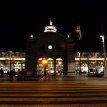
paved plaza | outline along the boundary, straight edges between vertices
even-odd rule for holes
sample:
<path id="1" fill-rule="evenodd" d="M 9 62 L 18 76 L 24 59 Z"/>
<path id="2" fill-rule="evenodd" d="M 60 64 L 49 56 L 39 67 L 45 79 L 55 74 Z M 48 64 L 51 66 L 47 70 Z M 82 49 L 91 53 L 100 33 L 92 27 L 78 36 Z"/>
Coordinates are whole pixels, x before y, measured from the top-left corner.
<path id="1" fill-rule="evenodd" d="M 35 81 L 12 81 L 14 82 L 5 81 L 0 82 L 0 107 L 107 107 L 107 80 L 105 79 L 99 79 L 95 80 L 95 79 L 88 80 L 86 79 L 82 80 L 76 79 L 78 80 L 66 80 L 68 81 L 62 80 L 57 80 L 51 81 L 47 80 Z"/>

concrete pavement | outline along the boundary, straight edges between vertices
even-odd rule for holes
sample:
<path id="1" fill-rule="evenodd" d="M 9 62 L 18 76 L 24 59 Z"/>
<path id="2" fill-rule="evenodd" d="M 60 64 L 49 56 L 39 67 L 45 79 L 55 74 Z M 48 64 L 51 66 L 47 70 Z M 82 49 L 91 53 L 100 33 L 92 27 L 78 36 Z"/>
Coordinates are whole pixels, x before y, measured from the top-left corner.
<path id="1" fill-rule="evenodd" d="M 84 81 L 85 80 L 73 81 L 65 81 L 62 80 L 58 81 L 30 81 L 12 82 L 1 82 L 0 85 L 0 107 L 107 107 L 107 81 L 103 80 L 94 80 L 88 81 L 90 80 Z"/>

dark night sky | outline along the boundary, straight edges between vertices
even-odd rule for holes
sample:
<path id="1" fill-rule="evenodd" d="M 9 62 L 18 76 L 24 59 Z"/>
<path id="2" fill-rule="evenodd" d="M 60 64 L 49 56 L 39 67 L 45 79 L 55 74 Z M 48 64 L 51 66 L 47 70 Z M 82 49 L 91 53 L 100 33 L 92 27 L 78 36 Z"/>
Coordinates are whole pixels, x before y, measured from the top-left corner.
<path id="1" fill-rule="evenodd" d="M 101 40 L 99 37 L 102 32 L 105 36 L 105 41 L 107 38 L 107 11 L 106 0 L 62 0 L 14 0 L 2 0 L 4 1 L 0 1 L 0 35 L 1 39 L 0 44 L 0 50 L 13 50 L 18 51 L 27 49 L 26 48 L 25 43 L 26 45 L 26 41 L 30 36 L 30 34 L 36 35 L 43 32 L 44 30 L 45 25 L 48 25 L 50 19 L 52 20 L 53 24 L 57 26 L 58 32 L 64 34 L 65 36 L 71 33 L 73 29 L 75 29 L 77 25 L 81 25 L 82 38 L 80 42 L 81 42 L 81 49 L 85 51 L 98 51 L 102 50 L 102 47 Z"/>

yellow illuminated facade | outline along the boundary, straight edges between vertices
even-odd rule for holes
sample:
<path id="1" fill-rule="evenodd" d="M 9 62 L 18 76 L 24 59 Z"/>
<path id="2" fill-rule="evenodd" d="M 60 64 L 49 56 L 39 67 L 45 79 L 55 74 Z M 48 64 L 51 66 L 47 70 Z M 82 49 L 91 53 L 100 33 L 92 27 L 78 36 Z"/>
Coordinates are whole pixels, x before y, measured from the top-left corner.
<path id="1" fill-rule="evenodd" d="M 6 52 L 0 52 L 0 69 L 1 67 L 4 71 L 8 70 L 9 71 L 13 69 L 15 69 L 16 73 L 19 70 L 25 69 L 25 52 L 15 52 L 10 51 Z M 81 66 L 82 69 L 82 67 L 95 68 L 99 66 L 103 66 L 104 62 L 104 57 L 103 53 L 97 52 L 83 52 L 79 53 L 81 52 L 76 52 L 75 55 L 75 62 L 76 68 L 74 69 L 76 69 Z M 39 57 L 38 62 L 37 68 L 39 72 L 40 69 L 43 69 L 43 64 L 48 64 L 49 67 L 47 68 L 51 69 L 50 71 L 54 70 L 53 69 L 53 59 L 51 58 L 46 59 L 40 58 Z M 58 71 L 60 67 L 61 71 L 63 69 L 63 65 L 62 61 L 64 61 L 60 58 L 56 59 L 56 69 L 55 67 L 56 71 L 58 68 Z"/>
<path id="2" fill-rule="evenodd" d="M 9 51 L 5 52 L 0 52 L 0 68 L 2 68 L 5 72 L 6 70 L 6 72 L 14 69 L 16 72 L 19 70 L 25 69 L 25 53 L 23 52 L 16 52 Z"/>

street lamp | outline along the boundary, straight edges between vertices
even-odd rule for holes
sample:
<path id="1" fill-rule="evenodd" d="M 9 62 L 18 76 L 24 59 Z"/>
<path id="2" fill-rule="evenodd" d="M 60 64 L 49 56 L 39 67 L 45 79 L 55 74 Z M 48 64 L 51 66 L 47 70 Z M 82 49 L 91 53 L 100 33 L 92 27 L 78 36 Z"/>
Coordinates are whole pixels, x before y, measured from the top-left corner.
<path id="1" fill-rule="evenodd" d="M 79 75 L 81 75 L 81 54 L 82 53 L 78 52 L 79 56 Z"/>
<path id="2" fill-rule="evenodd" d="M 105 44 L 105 39 L 103 35 L 100 35 L 100 37 L 102 40 L 103 48 L 104 60 L 104 74 L 106 77 L 106 57 Z"/>
<path id="3" fill-rule="evenodd" d="M 12 51 L 8 51 L 9 59 L 9 66 L 11 68 L 9 68 L 11 72 L 12 68 L 12 64 L 11 66 L 12 62 Z"/>
<path id="4" fill-rule="evenodd" d="M 42 59 L 42 63 L 44 66 L 44 77 L 47 78 L 47 68 L 48 60 L 45 58 Z"/>
<path id="5" fill-rule="evenodd" d="M 42 60 L 42 64 L 45 65 L 48 63 L 48 60 L 44 58 Z"/>

